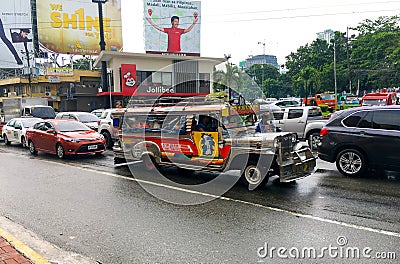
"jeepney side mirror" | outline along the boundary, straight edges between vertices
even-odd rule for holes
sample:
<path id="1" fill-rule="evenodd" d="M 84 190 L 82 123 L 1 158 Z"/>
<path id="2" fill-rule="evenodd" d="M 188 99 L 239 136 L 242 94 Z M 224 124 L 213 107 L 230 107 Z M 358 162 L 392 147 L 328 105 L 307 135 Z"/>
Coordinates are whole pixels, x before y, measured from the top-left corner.
<path id="1" fill-rule="evenodd" d="M 118 128 L 120 124 L 120 119 L 118 118 L 113 118 L 113 127 L 114 127 Z"/>

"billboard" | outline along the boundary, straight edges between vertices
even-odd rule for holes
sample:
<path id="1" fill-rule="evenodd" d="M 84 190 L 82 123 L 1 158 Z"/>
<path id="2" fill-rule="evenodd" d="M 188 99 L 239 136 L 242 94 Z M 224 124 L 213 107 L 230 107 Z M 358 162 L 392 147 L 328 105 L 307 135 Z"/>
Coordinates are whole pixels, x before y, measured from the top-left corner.
<path id="1" fill-rule="evenodd" d="M 0 64 L 0 68 L 21 68 L 28 65 L 27 57 L 31 58 L 30 62 L 30 66 L 32 66 L 33 60 L 33 54 L 29 53 L 33 50 L 31 14 L 31 9 L 30 0 L 15 0 L 13 1 L 2 1 L 0 8 Z"/>
<path id="2" fill-rule="evenodd" d="M 95 55 L 100 53 L 100 33 L 98 5 L 90 0 L 83 0 L 79 1 L 73 0 L 41 0 L 37 2 L 38 30 L 38 39 L 41 47 L 56 53 L 90 55 Z M 102 4 L 103 8 L 103 21 L 106 46 L 106 50 L 112 50 L 119 51 L 122 47 L 122 34 L 121 11 L 121 0 L 109 0 L 106 4 Z"/>
<path id="3" fill-rule="evenodd" d="M 175 54 L 196 56 L 200 56 L 200 42 L 201 8 L 201 1 L 195 1 L 161 0 L 144 0 L 144 15 L 145 47 L 146 53 L 167 54 Z"/>

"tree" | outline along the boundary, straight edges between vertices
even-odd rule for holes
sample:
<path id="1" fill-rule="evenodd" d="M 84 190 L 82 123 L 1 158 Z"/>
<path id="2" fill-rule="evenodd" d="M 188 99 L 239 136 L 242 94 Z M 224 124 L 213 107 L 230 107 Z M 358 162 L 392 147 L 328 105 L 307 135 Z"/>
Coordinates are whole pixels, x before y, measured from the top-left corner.
<path id="1" fill-rule="evenodd" d="M 242 73 L 238 66 L 230 63 L 231 62 L 227 62 L 226 64 L 225 62 L 225 71 L 223 70 L 214 70 L 213 74 L 214 84 L 214 92 L 218 92 L 222 91 L 226 89 L 232 89 L 233 91 L 240 92 L 240 91 L 242 84 L 242 76 L 241 78 Z"/>

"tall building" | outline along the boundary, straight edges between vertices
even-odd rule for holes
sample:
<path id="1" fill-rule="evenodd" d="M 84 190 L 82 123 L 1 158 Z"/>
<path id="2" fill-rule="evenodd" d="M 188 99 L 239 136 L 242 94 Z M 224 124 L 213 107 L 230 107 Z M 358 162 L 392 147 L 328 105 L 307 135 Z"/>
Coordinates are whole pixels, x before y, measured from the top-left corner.
<path id="1" fill-rule="evenodd" d="M 279 66 L 277 61 L 277 57 L 273 55 L 256 55 L 250 57 L 245 60 L 243 69 L 245 70 L 250 68 L 252 65 L 257 64 L 266 64 L 271 65 L 278 69 L 279 69 Z"/>
<path id="2" fill-rule="evenodd" d="M 322 32 L 318 32 L 317 34 L 317 38 L 320 39 L 327 41 L 329 44 L 331 39 L 334 35 L 334 31 L 330 29 L 327 29 Z"/>

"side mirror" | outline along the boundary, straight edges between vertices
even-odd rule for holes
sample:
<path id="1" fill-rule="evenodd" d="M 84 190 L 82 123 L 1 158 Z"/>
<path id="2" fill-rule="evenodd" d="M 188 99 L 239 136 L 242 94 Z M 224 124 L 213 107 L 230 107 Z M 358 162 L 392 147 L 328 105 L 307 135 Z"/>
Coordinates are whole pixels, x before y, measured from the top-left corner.
<path id="1" fill-rule="evenodd" d="M 55 134 L 55 130 L 53 129 L 48 129 L 46 132 L 50 134 Z"/>
<path id="2" fill-rule="evenodd" d="M 114 127 L 118 128 L 120 125 L 120 119 L 118 118 L 113 118 L 113 127 Z"/>

